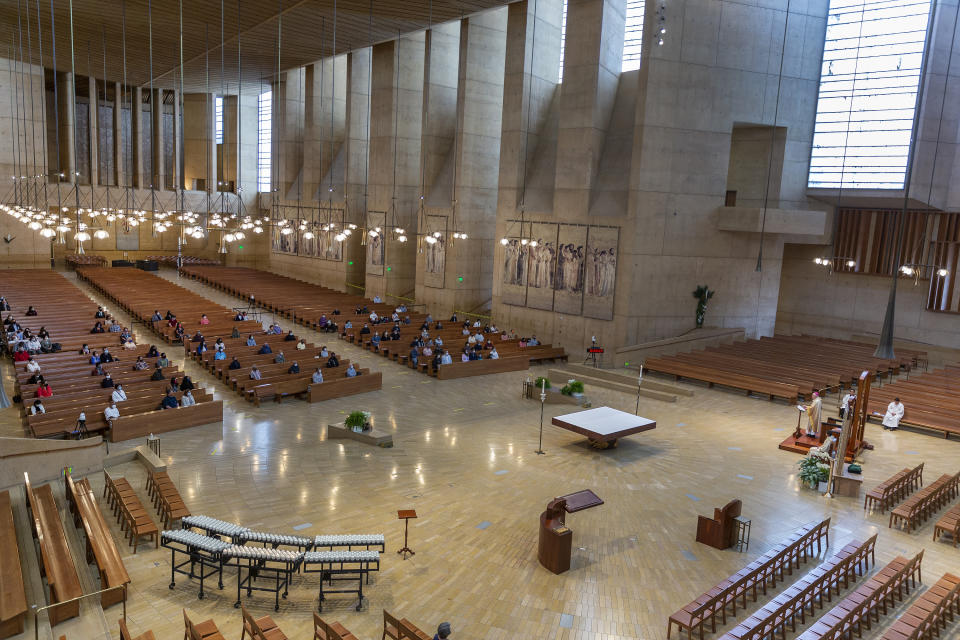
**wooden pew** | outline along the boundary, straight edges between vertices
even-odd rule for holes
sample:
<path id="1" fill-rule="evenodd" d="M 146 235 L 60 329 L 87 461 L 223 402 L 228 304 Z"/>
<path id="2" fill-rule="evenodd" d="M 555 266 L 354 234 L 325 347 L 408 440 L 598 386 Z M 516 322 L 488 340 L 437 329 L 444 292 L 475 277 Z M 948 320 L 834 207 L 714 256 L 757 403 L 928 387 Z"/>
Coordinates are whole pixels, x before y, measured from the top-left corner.
<path id="1" fill-rule="evenodd" d="M 25 472 L 25 488 L 31 515 L 32 527 L 40 549 L 41 570 L 46 577 L 49 589 L 48 603 L 52 605 L 59 603 L 64 604 L 48 609 L 50 623 L 53 627 L 65 620 L 79 615 L 79 602 L 74 599 L 83 595 L 77 572 L 72 559 L 50 484 L 33 489 Z"/>
<path id="2" fill-rule="evenodd" d="M 775 397 L 783 398 L 794 403 L 800 395 L 800 389 L 795 385 L 790 385 L 753 376 L 733 373 L 660 358 L 648 358 L 643 365 L 647 370 L 674 375 L 676 380 L 687 378 L 707 382 L 710 387 L 716 384 L 745 390 L 748 394 L 752 392 L 767 395 L 771 400 Z"/>
<path id="3" fill-rule="evenodd" d="M 166 410 L 158 410 L 126 416 L 122 415 L 119 419 L 115 420 L 109 436 L 111 442 L 117 442 L 159 433 L 223 421 L 223 400 L 212 400 L 208 402 L 198 403 L 192 406 Z"/>
<path id="4" fill-rule="evenodd" d="M 881 640 L 916 640 L 940 637 L 941 628 L 946 629 L 957 611 L 960 600 L 960 577 L 946 572 L 935 584 L 920 595 L 907 611 L 902 614 L 884 634 Z"/>
<path id="5" fill-rule="evenodd" d="M 529 369 L 529 359 L 523 356 L 514 356 L 512 357 L 502 357 L 496 360 L 488 359 L 466 362 L 455 362 L 445 365 L 440 365 L 437 372 L 437 378 L 443 380 L 474 376 L 517 371 L 524 371 Z"/>
<path id="6" fill-rule="evenodd" d="M 94 561 L 97 565 L 101 589 L 125 586 L 131 582 L 119 552 L 116 547 L 110 530 L 103 518 L 95 496 L 86 479 L 75 483 L 68 469 L 64 469 L 65 491 L 71 511 L 74 515 L 74 524 L 83 528 L 87 542 L 87 562 Z M 124 591 L 111 591 L 101 595 L 101 606 L 105 608 L 124 600 Z"/>
<path id="7" fill-rule="evenodd" d="M 104 494 L 113 509 L 114 514 L 118 519 L 127 539 L 134 549 L 133 553 L 136 554 L 140 539 L 144 537 L 151 539 L 159 546 L 159 530 L 147 512 L 133 488 L 124 477 L 112 477 L 105 469 L 104 474 Z"/>
<path id="8" fill-rule="evenodd" d="M 382 372 L 377 371 L 368 373 L 352 378 L 340 378 L 324 382 L 320 384 L 311 384 L 308 390 L 307 398 L 309 402 L 313 403 L 340 397 L 344 397 L 382 389 Z"/>
<path id="9" fill-rule="evenodd" d="M 148 475 L 145 488 L 153 501 L 154 507 L 160 513 L 163 529 L 170 529 L 174 522 L 191 515 L 190 511 L 186 506 L 179 492 L 173 482 L 165 471 L 148 471 Z"/>
<path id="10" fill-rule="evenodd" d="M 951 537 L 953 547 L 957 547 L 958 541 L 960 537 L 960 504 L 954 506 L 943 515 L 938 521 L 935 526 L 933 534 L 933 542 L 938 541 L 941 536 L 948 533 Z"/>
<path id="11" fill-rule="evenodd" d="M 909 533 L 943 506 L 956 497 L 960 486 L 960 472 L 954 475 L 945 474 L 929 485 L 919 490 L 891 511 L 889 525 L 890 529 L 896 524 Z"/>
<path id="12" fill-rule="evenodd" d="M 923 484 L 922 475 L 924 462 L 912 469 L 906 468 L 895 474 L 867 493 L 864 502 L 864 510 L 868 510 L 868 506 L 878 506 L 883 513 L 895 503 L 903 499 Z"/>
<path id="13" fill-rule="evenodd" d="M 2 491 L 0 495 L 0 538 L 4 545 L 4 550 L 0 555 L 0 638 L 6 638 L 23 632 L 25 616 L 28 610 L 19 556 L 17 540 L 9 491 Z"/>

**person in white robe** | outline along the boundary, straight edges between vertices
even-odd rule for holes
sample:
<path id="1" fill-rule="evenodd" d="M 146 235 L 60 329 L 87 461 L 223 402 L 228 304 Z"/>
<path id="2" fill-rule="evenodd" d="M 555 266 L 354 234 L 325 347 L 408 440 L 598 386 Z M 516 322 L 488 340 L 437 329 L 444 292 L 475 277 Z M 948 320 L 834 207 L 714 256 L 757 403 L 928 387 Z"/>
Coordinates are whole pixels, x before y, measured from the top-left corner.
<path id="1" fill-rule="evenodd" d="M 886 430 L 897 430 L 900 422 L 904 414 L 904 406 L 897 397 L 889 404 L 883 419 L 883 428 Z"/>
<path id="2" fill-rule="evenodd" d="M 818 392 L 813 392 L 812 397 L 812 402 L 806 406 L 806 412 L 808 416 L 808 420 L 807 435 L 813 437 L 818 437 L 821 420 L 822 401 Z"/>

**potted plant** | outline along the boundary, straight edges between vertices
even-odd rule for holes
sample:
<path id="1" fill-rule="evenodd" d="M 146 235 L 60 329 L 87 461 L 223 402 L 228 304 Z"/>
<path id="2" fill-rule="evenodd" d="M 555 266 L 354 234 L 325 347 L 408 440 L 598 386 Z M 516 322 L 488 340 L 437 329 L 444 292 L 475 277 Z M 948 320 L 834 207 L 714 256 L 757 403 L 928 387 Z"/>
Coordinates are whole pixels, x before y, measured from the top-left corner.
<path id="1" fill-rule="evenodd" d="M 799 463 L 800 470 L 799 477 L 802 482 L 811 489 L 817 489 L 820 483 L 828 481 L 831 459 L 829 453 L 818 448 L 814 447 L 809 452 Z"/>
<path id="2" fill-rule="evenodd" d="M 352 411 L 345 420 L 345 426 L 355 432 L 361 432 L 366 428 L 369 423 L 370 414 L 368 412 L 358 411 Z"/>
<path id="3" fill-rule="evenodd" d="M 709 287 L 705 285 L 699 285 L 693 293 L 693 297 L 697 299 L 698 301 L 696 312 L 696 328 L 702 328 L 708 301 L 713 297 L 715 292 L 709 289 Z"/>
<path id="4" fill-rule="evenodd" d="M 549 389 L 551 388 L 551 384 L 549 379 L 542 376 L 540 376 L 535 379 L 534 386 L 538 389 L 544 388 Z"/>
<path id="5" fill-rule="evenodd" d="M 577 398 L 582 398 L 584 391 L 584 385 L 582 381 L 576 380 L 570 380 L 567 385 L 570 390 L 570 395 L 571 395 Z"/>

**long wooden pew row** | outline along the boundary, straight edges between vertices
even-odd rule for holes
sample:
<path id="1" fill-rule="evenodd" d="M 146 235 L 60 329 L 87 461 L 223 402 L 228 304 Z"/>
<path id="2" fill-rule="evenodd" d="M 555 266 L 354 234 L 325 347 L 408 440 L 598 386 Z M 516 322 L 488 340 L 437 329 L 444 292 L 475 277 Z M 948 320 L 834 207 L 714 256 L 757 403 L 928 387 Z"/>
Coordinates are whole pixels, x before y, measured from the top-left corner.
<path id="1" fill-rule="evenodd" d="M 104 495 L 121 525 L 121 529 L 136 555 L 140 540 L 145 537 L 155 542 L 155 546 L 159 547 L 159 530 L 147 512 L 133 488 L 124 477 L 113 477 L 104 469 Z"/>
<path id="2" fill-rule="evenodd" d="M 128 585 L 131 581 L 115 543 L 110 530 L 103 518 L 94 493 L 87 478 L 75 483 L 69 470 L 64 468 L 65 492 L 75 525 L 83 529 L 86 537 L 87 551 L 87 561 L 96 563 L 100 580 L 100 589 L 108 589 Z M 124 593 L 118 590 L 101 594 L 101 606 L 106 607 L 123 601 Z"/>
<path id="3" fill-rule="evenodd" d="M 0 638 L 6 638 L 21 633 L 24 628 L 24 620 L 28 610 L 23 579 L 19 557 L 18 546 L 9 491 L 2 491 L 0 495 L 0 538 L 3 542 L 4 549 L 0 556 Z"/>
<path id="4" fill-rule="evenodd" d="M 932 515 L 956 497 L 960 486 L 960 472 L 953 475 L 945 474 L 929 485 L 919 490 L 891 511 L 889 522 L 889 527 L 898 526 L 910 533 Z"/>
<path id="5" fill-rule="evenodd" d="M 794 567 L 799 568 L 802 562 L 815 555 L 819 556 L 824 546 L 829 546 L 829 531 L 830 517 L 822 521 L 809 523 L 799 528 L 785 541 L 775 546 L 762 556 L 743 569 L 718 584 L 668 618 L 668 640 L 675 624 L 680 634 L 685 628 L 691 636 L 695 629 L 702 635 L 704 624 L 710 622 L 712 631 L 716 632 L 717 615 L 722 618 L 722 623 L 726 624 L 727 607 L 732 607 L 732 614 L 736 616 L 737 604 L 741 601 L 741 607 L 746 609 L 746 598 L 749 593 L 756 603 L 759 588 L 766 594 L 768 586 L 775 586 L 777 580 L 783 581 L 787 573 L 792 574 Z M 816 546 L 816 554 L 812 551 Z"/>
<path id="6" fill-rule="evenodd" d="M 941 629 L 945 630 L 948 624 L 953 621 L 956 614 L 960 612 L 960 577 L 946 572 L 933 586 L 923 592 L 883 635 L 881 640 L 912 640 L 929 639 L 940 636 Z"/>
<path id="7" fill-rule="evenodd" d="M 174 523 L 185 517 L 189 517 L 191 513 L 183 501 L 180 493 L 166 471 L 156 471 L 148 470 L 146 485 L 147 494 L 153 501 L 154 508 L 160 513 L 163 529 L 170 529 Z"/>
<path id="8" fill-rule="evenodd" d="M 63 604 L 48 609 L 50 624 L 54 626 L 65 620 L 79 615 L 79 602 L 75 599 L 83 595 L 77 572 L 75 568 L 50 484 L 43 485 L 35 489 L 31 486 L 28 474 L 24 473 L 25 487 L 33 532 L 39 546 L 41 570 L 46 579 L 49 591 L 47 595 L 49 605 Z"/>
<path id="9" fill-rule="evenodd" d="M 960 435 L 960 370 L 949 367 L 933 371 L 905 380 L 898 380 L 890 384 L 872 390 L 867 410 L 875 420 L 881 420 L 887 406 L 895 397 L 899 397 L 905 409 L 901 424 L 942 432 L 946 439 L 951 435 Z"/>
<path id="10" fill-rule="evenodd" d="M 647 358 L 644 364 L 646 370 L 673 375 L 676 380 L 687 378 L 707 382 L 710 387 L 717 384 L 744 390 L 747 394 L 754 393 L 766 395 L 771 399 L 775 397 L 782 398 L 794 403 L 800 395 L 800 389 L 795 385 L 791 385 L 746 374 L 741 374 L 694 365 L 664 358 Z"/>
<path id="11" fill-rule="evenodd" d="M 113 427 L 108 434 L 112 443 L 136 438 L 144 437 L 152 433 L 156 434 L 223 421 L 223 400 L 210 400 L 186 407 L 180 407 L 176 409 L 150 411 L 133 415 L 121 416 L 113 422 Z"/>
<path id="12" fill-rule="evenodd" d="M 828 560 L 820 564 L 730 631 L 722 636 L 722 640 L 763 640 L 785 635 L 788 624 L 792 633 L 796 631 L 797 623 L 806 624 L 807 609 L 813 614 L 816 606 L 822 607 L 825 601 L 829 599 L 834 591 L 838 593 L 856 580 L 857 574 L 864 575 L 872 560 L 875 564 L 875 547 L 878 533 L 865 542 L 851 542 Z"/>
<path id="13" fill-rule="evenodd" d="M 864 501 L 864 511 L 877 506 L 882 513 L 923 485 L 922 475 L 924 463 L 920 463 L 916 468 L 904 468 L 866 493 Z"/>
<path id="14" fill-rule="evenodd" d="M 854 631 L 860 637 L 863 627 L 871 628 L 872 619 L 879 619 L 880 611 L 886 616 L 891 605 L 902 599 L 919 582 L 923 550 L 911 559 L 899 556 L 871 577 L 824 615 L 813 625 L 800 635 L 797 640 L 837 640 L 853 636 Z"/>

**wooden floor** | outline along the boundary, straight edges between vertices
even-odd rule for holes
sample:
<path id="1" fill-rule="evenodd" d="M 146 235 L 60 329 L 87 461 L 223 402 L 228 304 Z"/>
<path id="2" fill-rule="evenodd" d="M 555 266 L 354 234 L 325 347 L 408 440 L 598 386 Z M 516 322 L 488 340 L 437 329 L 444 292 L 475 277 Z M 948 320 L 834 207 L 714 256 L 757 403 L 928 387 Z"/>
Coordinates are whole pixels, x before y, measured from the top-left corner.
<path id="1" fill-rule="evenodd" d="M 944 571 L 960 572 L 960 552 L 948 543 L 931 543 L 934 517 L 912 535 L 888 529 L 885 515 L 864 516 L 861 499 L 826 499 L 797 485 L 797 455 L 776 448 L 797 423 L 795 405 L 694 386 L 695 395 L 670 403 L 640 398 L 640 414 L 658 421 L 656 430 L 623 439 L 617 449 L 597 452 L 579 435 L 549 425 L 552 416 L 570 412 L 567 405 L 546 405 L 542 456 L 535 455 L 540 403 L 521 399 L 521 373 L 440 382 L 335 341 L 347 358 L 384 371 L 383 391 L 311 405 L 294 400 L 257 409 L 225 391 L 190 362 L 185 370 L 225 399 L 225 423 L 162 435 L 162 455 L 192 512 L 285 533 L 385 533 L 388 547 L 381 569 L 365 592 L 369 599 L 364 611 L 354 612 L 351 596 L 331 596 L 324 615 L 340 621 L 362 640 L 380 638 L 383 607 L 432 631 L 441 620 L 451 621 L 455 639 L 569 638 L 608 640 L 666 637 L 666 616 L 788 535 L 797 524 L 832 515 L 831 554 L 855 537 L 864 539 L 878 530 L 877 564 L 927 548 L 923 563 L 924 582 L 931 585 Z M 240 613 L 232 607 L 237 582 L 231 572 L 223 593 L 208 587 L 206 600 L 197 600 L 197 586 L 178 576 L 176 589 L 168 590 L 170 553 L 143 548 L 135 556 L 122 549 L 132 581 L 128 624 L 135 635 L 150 627 L 159 640 L 182 638 L 182 606 L 199 619 L 213 618 L 228 639 L 240 639 Z M 871 423 L 866 436 L 877 448 L 864 456 L 865 489 L 900 470 L 925 460 L 928 478 L 960 470 L 960 442 L 909 430 L 888 432 Z M 536 549 L 538 515 L 550 498 L 585 488 L 594 489 L 605 505 L 567 517 L 574 534 L 573 564 L 570 572 L 556 577 L 537 564 Z M 741 497 L 744 516 L 754 521 L 749 552 L 719 551 L 695 543 L 696 516 Z M 311 638 L 311 613 L 316 607 L 316 579 L 302 576 L 276 615 L 268 593 L 244 601 L 256 615 L 271 614 L 290 638 Z M 347 440 L 325 440 L 325 425 L 356 409 L 372 411 L 376 427 L 393 434 L 395 448 L 382 449 Z M 587 388 L 592 403 L 633 412 L 635 396 Z M 404 533 L 396 509 L 415 508 L 421 517 L 410 522 L 410 545 L 417 554 L 404 562 L 396 554 Z M 20 419 L 0 410 L 0 435 L 21 435 Z M 119 469 L 142 494 L 144 472 L 132 462 Z M 189 280 L 183 284 L 228 305 L 234 300 Z M 71 632 L 72 621 L 55 628 L 72 640 L 98 636 Z M 113 638 L 117 637 L 118 606 L 105 612 Z M 331 338 L 296 327 L 318 345 Z M 824 406 L 832 416 L 837 398 L 828 395 Z M 954 623 L 946 637 L 957 637 L 960 624 Z M 880 622 L 883 630 L 895 619 L 891 614 Z M 93 477 L 94 490 L 102 490 L 102 478 Z M 9 365 L 2 372 L 10 392 Z M 33 638 L 32 626 L 18 640 Z"/>

